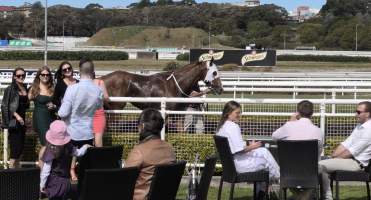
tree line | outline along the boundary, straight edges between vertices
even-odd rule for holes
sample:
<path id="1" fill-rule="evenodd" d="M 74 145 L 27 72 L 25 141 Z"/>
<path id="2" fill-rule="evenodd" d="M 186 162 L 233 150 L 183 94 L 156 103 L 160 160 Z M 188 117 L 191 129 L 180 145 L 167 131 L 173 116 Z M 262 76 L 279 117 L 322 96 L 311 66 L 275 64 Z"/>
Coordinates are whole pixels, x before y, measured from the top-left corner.
<path id="1" fill-rule="evenodd" d="M 131 4 L 128 9 L 104 9 L 100 4 L 90 4 L 83 8 L 76 8 L 64 5 L 57 5 L 48 8 L 48 34 L 58 36 L 62 35 L 69 36 L 81 36 L 90 37 L 103 28 L 120 26 L 137 25 L 165 26 L 170 28 L 185 27 L 196 27 L 204 30 L 220 41 L 224 45 L 243 48 L 247 45 L 252 44 L 267 48 L 294 48 L 298 46 L 315 46 L 321 49 L 332 49 L 355 50 L 356 46 L 358 50 L 371 50 L 371 0 L 328 0 L 317 16 L 302 23 L 292 22 L 288 16 L 288 12 L 283 8 L 273 4 L 267 4 L 252 8 L 223 4 L 202 3 L 198 4 L 192 0 L 185 0 L 175 3 L 171 0 L 159 0 L 154 3 L 148 0 L 142 0 L 137 3 Z M 0 19 L 0 34 L 9 33 L 13 36 L 44 37 L 44 9 L 39 1 L 32 5 L 31 14 L 27 19 L 23 14 L 17 13 L 5 19 Z"/>

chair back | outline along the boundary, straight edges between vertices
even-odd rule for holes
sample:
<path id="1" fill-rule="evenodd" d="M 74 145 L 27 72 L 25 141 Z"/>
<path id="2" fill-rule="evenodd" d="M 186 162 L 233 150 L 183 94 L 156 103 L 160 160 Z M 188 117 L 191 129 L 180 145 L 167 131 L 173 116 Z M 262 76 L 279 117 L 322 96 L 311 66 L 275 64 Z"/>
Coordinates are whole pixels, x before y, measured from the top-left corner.
<path id="1" fill-rule="evenodd" d="M 39 168 L 25 168 L 21 169 L 10 169 L 0 170 L 0 200 L 35 200 L 39 199 L 40 189 L 39 187 L 40 183 L 40 172 Z"/>
<path id="2" fill-rule="evenodd" d="M 115 200 L 132 200 L 134 192 L 136 181 L 140 171 L 138 167 L 130 167 L 132 168 L 112 169 L 90 169 L 85 171 L 85 176 L 84 181 L 80 195 L 80 200 L 100 200 L 104 199 Z"/>
<path id="3" fill-rule="evenodd" d="M 318 140 L 281 140 L 277 142 L 278 146 L 278 153 L 280 169 L 280 183 L 282 188 L 317 188 L 319 183 L 318 174 Z"/>
<path id="4" fill-rule="evenodd" d="M 234 179 L 237 175 L 236 167 L 235 167 L 233 155 L 231 152 L 229 145 L 228 138 L 221 136 L 214 135 L 214 139 L 217 151 L 219 155 L 223 169 L 223 180 L 230 182 L 234 180 Z"/>
<path id="5" fill-rule="evenodd" d="M 218 158 L 214 155 L 215 156 L 208 157 L 205 162 L 205 164 L 200 180 L 196 199 L 199 200 L 207 200 L 207 197 L 210 184 L 213 175 L 215 171 L 215 166 L 217 159 Z"/>
<path id="6" fill-rule="evenodd" d="M 79 159 L 78 174 L 79 184 L 79 188 L 81 188 L 81 183 L 83 183 L 84 176 L 87 169 L 113 169 L 122 168 L 122 164 L 121 166 L 122 161 L 123 147 L 121 146 L 114 146 L 110 147 L 96 147 L 88 148 L 86 154 Z"/>
<path id="7" fill-rule="evenodd" d="M 176 196 L 181 179 L 185 169 L 186 163 L 186 161 L 178 161 L 178 162 L 170 164 L 156 166 L 155 169 L 153 178 L 150 187 L 148 195 L 148 200 L 173 200 L 177 197 Z"/>

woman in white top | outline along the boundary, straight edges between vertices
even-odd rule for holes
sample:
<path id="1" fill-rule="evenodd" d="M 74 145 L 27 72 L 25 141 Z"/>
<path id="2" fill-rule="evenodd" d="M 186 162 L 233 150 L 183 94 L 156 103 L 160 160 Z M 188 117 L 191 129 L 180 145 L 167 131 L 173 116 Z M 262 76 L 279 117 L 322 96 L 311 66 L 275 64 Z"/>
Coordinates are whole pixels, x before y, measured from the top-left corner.
<path id="1" fill-rule="evenodd" d="M 270 180 L 275 182 L 278 181 L 280 175 L 279 171 L 279 167 L 277 163 L 269 151 L 265 148 L 261 148 L 261 142 L 257 142 L 253 141 L 246 145 L 246 143 L 243 139 L 239 125 L 237 124 L 240 118 L 241 110 L 240 104 L 234 101 L 230 101 L 225 104 L 223 111 L 222 116 L 217 128 L 217 135 L 229 138 L 228 139 L 230 148 L 232 153 L 234 157 L 234 161 L 236 168 L 237 172 L 241 173 L 248 172 L 253 172 L 261 170 L 265 170 L 269 171 Z"/>

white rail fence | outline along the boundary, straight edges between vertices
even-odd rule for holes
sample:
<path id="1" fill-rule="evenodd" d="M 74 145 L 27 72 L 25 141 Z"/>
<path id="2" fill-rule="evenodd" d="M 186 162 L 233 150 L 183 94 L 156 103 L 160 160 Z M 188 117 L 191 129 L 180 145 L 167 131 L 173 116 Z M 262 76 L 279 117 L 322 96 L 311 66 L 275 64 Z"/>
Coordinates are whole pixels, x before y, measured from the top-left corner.
<path id="1" fill-rule="evenodd" d="M 255 72 L 233 71 L 220 71 L 221 79 L 229 81 L 260 80 L 267 81 L 281 80 L 279 81 L 285 80 L 289 81 L 294 80 L 309 80 L 307 81 L 316 80 L 325 80 L 329 81 L 333 80 L 342 81 L 364 81 L 371 80 L 371 72 L 316 72 L 309 73 L 305 72 L 299 72 L 295 73 L 291 72 L 287 73 Z M 0 69 L 0 79 L 11 79 L 13 69 Z M 156 70 L 140 70 L 138 71 L 130 71 L 130 72 L 139 74 L 150 75 L 164 71 Z M 33 79 L 36 74 L 37 69 L 25 69 L 28 73 L 28 77 Z M 105 75 L 110 73 L 114 71 L 96 71 L 97 77 Z M 76 75 L 79 74 L 75 70 Z"/>
<path id="2" fill-rule="evenodd" d="M 225 103 L 231 100 L 235 100 L 241 103 L 243 112 L 240 122 L 242 132 L 246 138 L 269 139 L 274 130 L 283 125 L 296 110 L 296 105 L 301 99 L 241 99 L 219 98 L 146 98 L 121 97 L 111 97 L 110 100 L 114 102 L 131 102 L 158 103 L 160 106 L 160 112 L 165 119 L 166 123 L 161 132 L 161 138 L 168 141 L 173 144 L 177 157 L 183 159 L 188 159 L 193 158 L 190 152 L 196 152 L 208 149 L 213 148 L 213 143 L 212 136 L 215 132 L 216 127 L 220 117 L 222 109 Z M 346 137 L 354 127 L 356 123 L 354 116 L 355 105 L 364 100 L 335 100 L 311 99 L 315 106 L 315 112 L 313 118 L 313 123 L 320 127 L 329 146 L 333 146 Z M 137 120 L 138 116 L 141 111 L 137 109 L 124 110 L 107 110 L 107 128 L 106 137 L 117 138 L 116 144 L 132 147 L 137 141 Z M 206 104 L 212 109 L 200 111 L 175 111 L 166 109 L 166 105 L 170 103 L 197 103 Z M 3 160 L 7 162 L 8 158 L 7 136 L 8 132 L 4 130 L 3 138 L 4 142 L 3 149 Z M 184 130 L 184 118 L 188 116 L 193 118 L 195 124 L 192 129 Z M 135 139 L 128 140 L 127 137 L 134 137 Z M 203 126 L 196 127 L 199 122 Z M 183 144 L 190 145 L 184 148 Z M 28 128 L 30 129 L 30 122 L 28 122 Z M 199 128 L 202 133 L 197 133 Z"/>

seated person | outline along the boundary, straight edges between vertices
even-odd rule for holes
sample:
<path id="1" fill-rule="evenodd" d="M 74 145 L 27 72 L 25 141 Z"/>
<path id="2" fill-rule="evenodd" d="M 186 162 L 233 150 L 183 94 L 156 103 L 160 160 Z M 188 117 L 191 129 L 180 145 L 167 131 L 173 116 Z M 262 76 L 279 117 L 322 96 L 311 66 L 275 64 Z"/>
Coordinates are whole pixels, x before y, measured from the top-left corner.
<path id="1" fill-rule="evenodd" d="M 320 128 L 313 124 L 310 118 L 312 117 L 313 113 L 313 103 L 307 100 L 305 100 L 298 103 L 297 108 L 297 112 L 291 116 L 290 120 L 278 129 L 271 135 L 274 140 L 310 140 L 317 139 L 319 142 L 319 147 L 318 145 L 319 150 L 318 152 L 320 157 L 323 147 L 323 134 Z"/>
<path id="2" fill-rule="evenodd" d="M 328 200 L 332 200 L 332 194 L 330 186 L 329 173 L 333 172 L 337 170 L 350 171 L 358 171 L 362 170 L 369 165 L 369 161 L 371 157 L 371 102 L 367 101 L 358 103 L 356 111 L 356 116 L 358 124 L 354 129 L 349 137 L 337 147 L 331 156 L 333 158 L 329 159 L 320 161 L 319 164 L 320 170 L 322 174 L 322 184 L 324 195 L 324 199 Z"/>
<path id="3" fill-rule="evenodd" d="M 241 173 L 248 172 L 255 172 L 261 170 L 265 170 L 269 171 L 270 180 L 274 182 L 279 180 L 280 174 L 279 166 L 269 151 L 265 148 L 261 148 L 261 142 L 257 142 L 253 141 L 246 145 L 246 143 L 243 139 L 241 134 L 241 130 L 238 124 L 241 112 L 241 108 L 240 104 L 234 101 L 230 101 L 225 104 L 221 118 L 217 128 L 217 135 L 222 136 L 228 138 L 229 145 L 232 153 L 234 157 L 234 161 L 236 168 L 237 172 Z M 263 190 L 264 186 L 259 185 L 260 190 Z"/>
<path id="4" fill-rule="evenodd" d="M 164 120 L 161 115 L 160 111 L 153 109 L 145 109 L 140 115 L 138 121 L 138 128 L 140 136 L 139 140 L 139 144 L 135 146 L 129 154 L 127 159 L 125 163 L 125 167 L 140 167 L 140 173 L 136 183 L 133 200 L 141 200 L 146 199 L 149 191 L 149 189 L 154 172 L 155 166 L 163 164 L 169 164 L 176 161 L 174 150 L 171 145 L 166 142 L 161 140 L 160 135 L 162 129 L 164 124 Z"/>
<path id="5" fill-rule="evenodd" d="M 321 129 L 313 124 L 310 118 L 312 117 L 313 113 L 313 105 L 309 100 L 305 100 L 298 103 L 297 108 L 297 112 L 291 116 L 290 120 L 278 129 L 271 135 L 274 140 L 311 140 L 315 139 L 319 141 L 318 150 L 319 159 L 323 148 L 323 135 Z M 293 194 L 296 196 L 295 199 L 299 200 L 305 200 L 310 199 L 312 193 L 312 189 L 301 190 L 297 189 L 292 189 Z"/>

